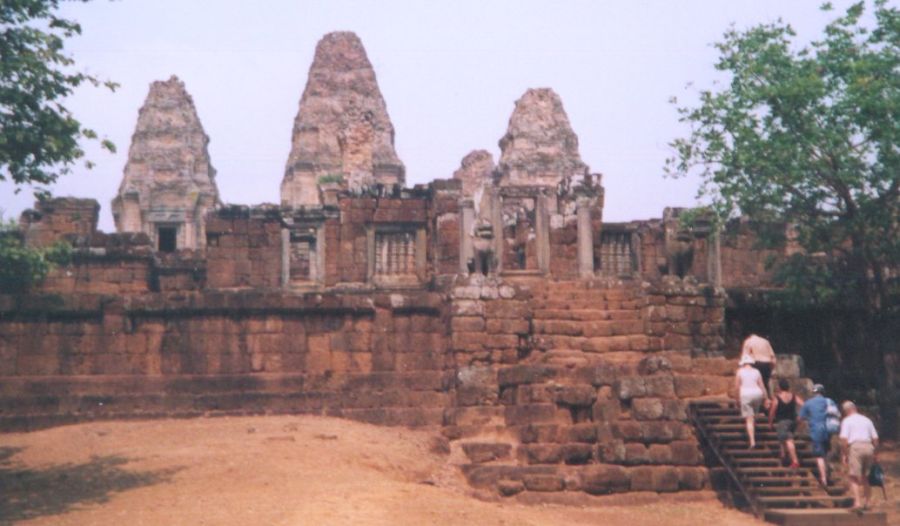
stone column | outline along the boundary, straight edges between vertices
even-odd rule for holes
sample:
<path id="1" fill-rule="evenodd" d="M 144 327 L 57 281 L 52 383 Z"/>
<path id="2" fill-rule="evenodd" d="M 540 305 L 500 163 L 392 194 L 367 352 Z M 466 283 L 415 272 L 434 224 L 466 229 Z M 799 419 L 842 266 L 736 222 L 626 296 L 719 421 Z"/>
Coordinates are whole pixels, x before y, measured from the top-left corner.
<path id="1" fill-rule="evenodd" d="M 290 230 L 286 228 L 281 228 L 281 283 L 282 287 L 288 287 L 290 280 Z"/>
<path id="2" fill-rule="evenodd" d="M 546 195 L 538 195 L 536 199 L 535 223 L 536 258 L 539 271 L 543 274 L 549 273 L 550 268 L 549 222 L 549 217 L 547 199 Z"/>
<path id="3" fill-rule="evenodd" d="M 709 235 L 707 245 L 707 272 L 708 282 L 713 286 L 717 288 L 722 287 L 721 264 L 720 235 L 719 227 L 714 227 Z"/>
<path id="4" fill-rule="evenodd" d="M 474 205 L 472 201 L 467 199 L 461 202 L 460 211 L 460 251 L 459 258 L 459 272 L 464 275 L 468 274 L 468 262 L 474 258 L 474 251 L 472 243 L 472 237 L 473 233 L 475 216 Z"/>
<path id="5" fill-rule="evenodd" d="M 504 242 L 503 235 L 502 204 L 502 199 L 497 191 L 492 190 L 490 201 L 491 210 L 490 215 L 493 233 L 494 252 L 494 256 L 496 260 L 496 273 L 499 274 L 503 271 L 503 246 Z"/>
<path id="6" fill-rule="evenodd" d="M 591 216 L 590 201 L 586 199 L 579 199 L 577 203 L 577 237 L 578 243 L 577 248 L 579 273 L 582 279 L 588 279 L 594 277 L 594 255 Z"/>

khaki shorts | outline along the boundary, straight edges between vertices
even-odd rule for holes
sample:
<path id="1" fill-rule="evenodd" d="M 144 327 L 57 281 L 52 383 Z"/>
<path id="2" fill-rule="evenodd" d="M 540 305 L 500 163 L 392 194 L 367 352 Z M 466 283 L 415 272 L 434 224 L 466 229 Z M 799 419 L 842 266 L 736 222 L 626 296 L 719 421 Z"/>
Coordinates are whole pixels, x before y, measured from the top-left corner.
<path id="1" fill-rule="evenodd" d="M 849 475 L 851 476 L 863 478 L 867 477 L 873 463 L 874 455 L 874 447 L 872 443 L 868 442 L 857 442 L 850 445 L 849 450 L 848 462 L 849 468 Z"/>
<path id="2" fill-rule="evenodd" d="M 764 398 L 764 394 L 760 393 L 759 394 L 747 396 L 741 395 L 740 397 L 741 415 L 745 418 L 754 417 L 759 411 L 760 406 Z"/>

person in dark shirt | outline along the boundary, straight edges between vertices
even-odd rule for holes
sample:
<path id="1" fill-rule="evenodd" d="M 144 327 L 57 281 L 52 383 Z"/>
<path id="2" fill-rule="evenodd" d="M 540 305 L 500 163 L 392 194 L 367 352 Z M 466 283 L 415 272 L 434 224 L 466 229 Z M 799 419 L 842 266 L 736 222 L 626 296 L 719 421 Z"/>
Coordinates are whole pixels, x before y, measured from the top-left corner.
<path id="1" fill-rule="evenodd" d="M 790 389 L 790 384 L 787 379 L 781 378 L 778 383 L 778 391 L 769 409 L 769 428 L 775 428 L 780 445 L 781 458 L 789 457 L 791 469 L 797 469 L 799 465 L 794 439 L 799 413 L 798 408 L 804 404 L 802 398 L 794 394 Z"/>

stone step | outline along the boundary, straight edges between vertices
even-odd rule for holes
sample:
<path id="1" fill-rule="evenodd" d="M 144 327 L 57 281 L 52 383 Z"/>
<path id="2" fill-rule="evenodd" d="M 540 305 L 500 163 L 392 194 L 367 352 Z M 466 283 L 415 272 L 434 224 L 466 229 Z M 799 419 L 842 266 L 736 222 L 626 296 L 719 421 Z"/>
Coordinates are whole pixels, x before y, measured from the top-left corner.
<path id="1" fill-rule="evenodd" d="M 808 506 L 831 507 L 835 505 L 842 504 L 849 507 L 852 502 L 852 497 L 846 496 L 760 496 L 756 499 L 767 507 L 801 507 Z"/>
<path id="2" fill-rule="evenodd" d="M 594 300 L 575 298 L 554 298 L 550 299 L 533 301 L 536 310 L 638 310 L 642 306 L 635 300 L 624 300 L 620 301 L 608 300 Z"/>
<path id="3" fill-rule="evenodd" d="M 644 334 L 644 323 L 640 320 L 630 320 L 612 321 L 608 320 L 584 322 L 565 320 L 533 320 L 532 327 L 535 335 L 554 335 L 594 337 L 603 337 L 623 335 L 633 335 Z"/>
<path id="4" fill-rule="evenodd" d="M 577 336 L 547 335 L 538 335 L 532 340 L 532 344 L 535 349 L 546 351 L 556 349 L 580 350 L 590 353 L 602 353 L 628 351 L 636 351 L 641 352 L 661 350 L 662 344 L 660 339 L 647 337 L 643 334 L 626 334 L 613 336 L 593 337 Z"/>
<path id="5" fill-rule="evenodd" d="M 612 321 L 635 320 L 641 319 L 641 312 L 637 309 L 625 309 L 611 310 L 599 308 L 592 308 L 590 309 L 538 309 L 533 312 L 533 319 L 538 320 L 553 320 L 584 321 Z"/>
<path id="6" fill-rule="evenodd" d="M 783 526 L 887 526 L 887 516 L 884 511 L 868 511 L 857 513 L 846 509 L 832 508 L 823 508 L 821 509 L 771 509 L 765 511 L 764 517 L 767 522 Z"/>

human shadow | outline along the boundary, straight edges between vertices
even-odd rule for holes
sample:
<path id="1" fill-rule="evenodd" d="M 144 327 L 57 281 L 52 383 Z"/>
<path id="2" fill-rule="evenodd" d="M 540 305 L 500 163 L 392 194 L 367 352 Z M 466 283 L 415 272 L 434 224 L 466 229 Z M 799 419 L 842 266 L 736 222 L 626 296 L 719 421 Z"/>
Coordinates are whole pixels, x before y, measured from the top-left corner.
<path id="1" fill-rule="evenodd" d="M 8 460 L 21 448 L 0 448 L 0 524 L 8 524 L 41 516 L 61 514 L 79 505 L 97 504 L 107 502 L 113 494 L 141 487 L 167 482 L 180 468 L 140 472 L 124 469 L 129 460 L 119 456 L 94 457 L 88 462 L 80 464 L 64 464 L 38 469 L 30 469 L 15 465 Z"/>

